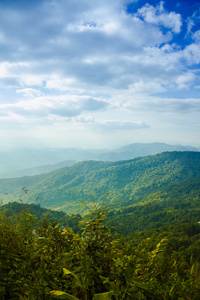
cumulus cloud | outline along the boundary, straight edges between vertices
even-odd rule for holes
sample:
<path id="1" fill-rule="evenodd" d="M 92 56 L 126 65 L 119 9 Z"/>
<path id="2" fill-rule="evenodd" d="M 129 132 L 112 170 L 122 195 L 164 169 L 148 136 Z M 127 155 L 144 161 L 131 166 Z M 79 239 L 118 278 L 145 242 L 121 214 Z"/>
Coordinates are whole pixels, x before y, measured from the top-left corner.
<path id="1" fill-rule="evenodd" d="M 200 44 L 196 44 L 195 43 L 188 45 L 181 53 L 180 58 L 185 59 L 186 64 L 190 66 L 193 65 L 198 65 L 200 62 Z"/>
<path id="2" fill-rule="evenodd" d="M 135 15 L 142 18 L 145 22 L 152 24 L 158 25 L 162 25 L 170 29 L 175 33 L 179 33 L 181 29 L 182 22 L 181 21 L 181 15 L 174 12 L 169 12 L 171 13 L 166 12 L 164 8 L 164 1 L 162 1 L 155 7 L 153 6 L 148 4 L 148 3 L 140 9 L 138 11 Z"/>
<path id="3" fill-rule="evenodd" d="M 6 14 L 3 6 L 0 15 L 3 26 L 1 35 L 6 51 L 1 53 L 1 57 L 4 61 L 2 65 L 4 77 L 12 79 L 13 84 L 19 84 L 18 89 L 34 88 L 38 86 L 63 91 L 69 90 L 87 92 L 89 85 L 90 92 L 115 89 L 127 89 L 138 82 L 138 76 L 143 83 L 154 78 L 159 78 L 160 91 L 171 81 L 171 72 L 181 73 L 181 61 L 173 47 L 170 53 L 161 51 L 157 45 L 165 44 L 171 41 L 173 34 L 180 32 L 181 24 L 180 14 L 166 11 L 162 1 L 154 7 L 146 4 L 131 15 L 126 10 L 126 6 L 131 1 L 91 1 L 85 0 L 77 5 L 77 1 L 44 1 L 34 7 L 30 16 L 28 10 L 31 4 L 14 10 L 13 7 L 6 7 Z M 163 32 L 163 27 L 167 28 L 167 32 Z M 189 54 L 185 54 L 188 60 Z M 180 68 L 176 69 L 179 63 Z"/>
<path id="4" fill-rule="evenodd" d="M 11 104 L 0 104 L 1 111 L 8 114 L 12 112 L 19 115 L 25 116 L 29 115 L 37 117 L 52 115 L 56 115 L 60 116 L 69 117 L 76 116 L 80 114 L 85 111 L 95 111 L 100 110 L 105 108 L 108 104 L 107 102 L 96 99 L 90 97 L 82 96 L 70 96 L 49 96 L 47 97 L 43 96 L 32 99 L 28 101 L 21 101 L 17 103 Z M 21 90 L 21 92 L 32 96 L 38 91 L 32 90 L 27 91 Z"/>
<path id="5" fill-rule="evenodd" d="M 196 25 L 199 21 L 199 11 L 195 12 L 185 20 L 181 14 L 177 12 L 181 6 L 175 6 L 176 11 L 169 11 L 166 1 L 156 1 L 151 5 L 147 3 L 142 5 L 140 1 L 111 0 L 93 1 L 86 0 L 63 1 L 47 0 L 37 1 L 29 0 L 23 6 L 17 1 L 13 1 L 11 6 L 7 1 L 0 2 L 0 107 L 1 121 L 11 117 L 18 122 L 42 122 L 52 124 L 59 122 L 74 123 L 73 118 L 82 117 L 88 128 L 101 128 L 105 131 L 119 130 L 128 132 L 128 130 L 152 128 L 151 124 L 143 112 L 149 111 L 168 113 L 174 112 L 181 113 L 198 111 L 199 99 L 186 99 L 182 91 L 189 92 L 200 86 L 198 69 L 200 61 L 200 34 Z M 173 93 L 180 93 L 179 99 L 175 99 Z M 138 118 L 133 114 L 136 110 Z M 169 99 L 165 96 L 170 93 Z M 128 5 L 132 7 L 131 12 Z"/>

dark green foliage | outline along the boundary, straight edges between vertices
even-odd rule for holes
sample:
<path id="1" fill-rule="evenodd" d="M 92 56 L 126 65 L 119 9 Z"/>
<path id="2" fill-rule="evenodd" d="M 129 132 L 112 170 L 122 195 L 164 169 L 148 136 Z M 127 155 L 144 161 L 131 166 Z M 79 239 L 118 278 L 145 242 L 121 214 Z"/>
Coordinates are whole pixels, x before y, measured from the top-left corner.
<path id="1" fill-rule="evenodd" d="M 103 204 L 99 206 L 93 202 L 89 207 L 89 213 L 85 219 L 81 221 L 82 235 L 77 235 L 70 228 L 60 229 L 60 224 L 46 217 L 39 222 L 32 214 L 23 211 L 19 214 L 8 215 L 3 211 L 0 216 L 0 299 L 4 300 L 15 299 L 77 299 L 81 300 L 126 299 L 159 299 L 188 299 L 192 300 L 199 299 L 200 287 L 200 258 L 199 254 L 200 234 L 200 224 L 189 223 L 166 226 L 155 230 L 137 233 L 125 239 L 117 235 L 112 235 L 109 229 L 104 224 L 109 215 L 108 208 Z"/>
<path id="2" fill-rule="evenodd" d="M 149 230 L 166 225 L 179 223 L 196 222 L 200 221 L 200 189 L 199 191 L 200 177 L 196 178 L 196 179 L 177 184 L 173 184 L 171 187 L 163 188 L 158 192 L 153 193 L 143 199 L 143 202 L 135 205 L 129 206 L 113 212 L 110 216 L 107 224 L 109 227 L 114 226 L 119 233 L 125 235 L 132 233 L 130 232 L 138 231 Z"/>
<path id="3" fill-rule="evenodd" d="M 0 224 L 0 299 L 50 299 L 48 293 L 54 288 L 64 288 L 67 280 L 63 279 L 63 267 L 66 263 L 66 255 L 76 248 L 76 236 L 71 229 L 66 229 L 64 233 L 60 229 L 60 225 L 54 221 L 46 218 L 37 224 L 34 216 L 23 211 L 21 215 L 15 215 L 8 217 L 5 213 L 1 213 Z"/>

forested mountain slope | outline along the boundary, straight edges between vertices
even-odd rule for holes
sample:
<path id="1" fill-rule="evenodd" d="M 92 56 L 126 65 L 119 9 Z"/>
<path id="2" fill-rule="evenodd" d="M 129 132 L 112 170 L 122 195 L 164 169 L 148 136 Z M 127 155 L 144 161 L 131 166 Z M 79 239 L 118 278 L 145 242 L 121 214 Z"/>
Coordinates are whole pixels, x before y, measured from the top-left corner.
<path id="1" fill-rule="evenodd" d="M 78 163 L 72 166 L 63 168 L 46 174 L 36 176 L 11 179 L 0 179 L 0 190 L 1 198 L 4 203 L 21 198 L 25 201 L 39 203 L 45 207 L 60 209 L 65 211 L 74 213 L 81 212 L 82 208 L 79 204 L 79 199 L 89 203 L 88 196 L 91 196 L 95 202 L 101 201 L 109 192 L 108 203 L 112 203 L 119 201 L 115 206 L 117 208 L 128 206 L 138 203 L 148 201 L 153 201 L 154 197 L 158 197 L 159 193 L 162 193 L 163 188 L 170 189 L 172 185 L 199 178 L 200 176 L 200 152 L 165 152 L 153 156 L 143 157 L 126 161 L 110 162 L 88 161 Z M 24 193 L 24 188 L 28 189 L 28 193 Z"/>
<path id="2" fill-rule="evenodd" d="M 107 224 L 110 228 L 114 227 L 119 234 L 127 235 L 135 231 L 152 230 L 171 224 L 200 222 L 200 177 L 191 180 L 178 183 L 159 189 L 157 192 L 151 193 L 144 198 L 143 201 L 135 205 L 128 206 L 115 211 L 111 212 L 108 219 Z"/>

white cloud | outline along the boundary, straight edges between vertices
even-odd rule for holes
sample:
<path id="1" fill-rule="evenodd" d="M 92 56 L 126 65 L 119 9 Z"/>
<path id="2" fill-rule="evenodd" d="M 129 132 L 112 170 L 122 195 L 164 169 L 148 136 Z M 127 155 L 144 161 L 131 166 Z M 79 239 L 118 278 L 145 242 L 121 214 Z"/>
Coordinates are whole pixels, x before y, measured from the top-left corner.
<path id="1" fill-rule="evenodd" d="M 179 33 L 180 32 L 182 23 L 180 14 L 174 13 L 176 12 L 171 12 L 169 13 L 165 11 L 164 6 L 164 2 L 162 1 L 161 0 L 160 4 L 155 7 L 151 5 L 147 4 L 140 9 L 138 11 L 135 15 L 139 17 L 142 17 L 145 22 L 152 24 L 158 25 L 162 25 L 170 29 L 175 33 Z"/>
<path id="2" fill-rule="evenodd" d="M 33 16 L 27 18 L 24 10 L 14 12 L 15 25 L 17 34 L 16 38 L 21 48 L 16 48 L 15 55 L 17 62 L 6 65 L 7 77 L 15 78 L 19 85 L 18 89 L 35 88 L 44 86 L 48 89 L 56 89 L 62 91 L 87 92 L 90 85 L 90 92 L 98 91 L 125 88 L 137 84 L 136 77 L 140 76 L 140 81 L 145 81 L 149 75 L 149 80 L 163 76 L 166 85 L 171 76 L 168 72 L 169 66 L 173 69 L 178 60 L 175 56 L 161 52 L 157 55 L 156 51 L 159 51 L 157 45 L 170 41 L 172 37 L 170 30 L 164 35 L 159 25 L 165 26 L 173 31 L 177 30 L 179 15 L 174 13 L 172 15 L 164 10 L 162 1 L 157 7 L 145 6 L 136 14 L 131 15 L 126 13 L 125 9 L 126 1 L 99 2 L 89 2 L 85 0 L 76 7 L 74 2 L 59 2 L 55 1 L 47 2 L 33 12 Z M 4 29 L 7 34 L 11 32 L 12 22 L 6 30 L 8 18 L 4 16 L 3 20 L 5 24 Z M 33 24 L 37 12 L 43 17 L 39 21 L 36 17 L 36 24 Z M 20 31 L 21 27 L 25 27 L 30 34 L 28 38 L 26 32 Z M 143 14 L 145 20 L 140 20 L 136 15 Z"/>
<path id="3" fill-rule="evenodd" d="M 166 11 L 167 3 L 155 1 L 155 4 L 141 6 L 138 0 L 135 6 L 133 1 L 113 0 L 91 1 L 87 0 L 59 1 L 53 0 L 35 1 L 30 0 L 23 6 L 16 2 L 13 7 L 5 2 L 0 4 L 0 20 L 1 24 L 0 35 L 0 109 L 1 123 L 12 118 L 19 124 L 21 119 L 23 124 L 41 124 L 51 126 L 67 126 L 78 124 L 76 134 L 80 137 L 80 127 L 85 125 L 88 131 L 94 134 L 94 130 L 128 132 L 135 129 L 151 131 L 157 120 L 161 120 L 158 126 L 162 127 L 161 115 L 173 114 L 177 117 L 187 112 L 191 114 L 191 120 L 199 109 L 199 99 L 187 98 L 184 92 L 191 93 L 199 87 L 199 74 L 197 70 L 200 62 L 200 38 L 199 30 L 192 32 L 196 26 L 198 14 L 196 13 L 186 20 L 187 28 L 183 27 L 184 21 L 176 11 Z M 132 12 L 127 11 L 127 6 L 131 2 Z M 159 97 L 152 97 L 153 94 L 159 94 Z M 182 44 L 178 42 L 184 36 Z M 154 117 L 148 115 L 149 110 Z M 83 118 L 78 123 L 77 118 Z M 178 99 L 174 97 L 175 92 Z"/>
<path id="4" fill-rule="evenodd" d="M 165 98 L 154 97 L 150 97 L 148 98 L 130 99 L 122 106 L 126 109 L 130 109 L 135 111 L 136 112 L 138 111 L 149 112 L 149 114 L 156 113 L 160 113 L 162 112 L 161 116 L 172 114 L 177 116 L 183 114 L 196 113 L 198 114 L 200 110 L 200 99 L 186 98 L 187 99 Z"/>
<path id="5" fill-rule="evenodd" d="M 52 74 L 52 75 L 48 80 L 47 78 L 46 83 L 45 85 L 47 89 L 56 89 L 62 91 L 68 91 L 72 89 L 77 85 L 76 80 L 73 78 L 64 77 L 64 78 L 59 76 L 56 74 Z"/>
<path id="6" fill-rule="evenodd" d="M 200 30 L 197 31 L 193 33 L 193 38 L 195 41 L 195 42 L 199 44 L 200 42 Z"/>
<path id="7" fill-rule="evenodd" d="M 31 88 L 24 88 L 26 89 L 22 89 L 16 90 L 17 93 L 22 95 L 27 98 L 31 98 L 39 96 L 43 95 L 42 94 L 42 92 L 38 90 Z"/>
<path id="8" fill-rule="evenodd" d="M 133 84 L 130 88 L 132 93 L 139 94 L 147 94 L 152 93 L 164 92 L 166 90 L 158 80 L 154 82 L 155 81 L 145 81 L 141 80 Z"/>
<path id="9" fill-rule="evenodd" d="M 185 47 L 186 48 L 182 51 L 181 55 L 184 60 L 185 58 L 186 63 L 190 66 L 192 65 L 199 64 L 200 62 L 200 44 L 196 44 L 194 43 L 192 44 L 191 44 Z"/>
<path id="10" fill-rule="evenodd" d="M 189 87 L 192 81 L 193 82 L 195 78 L 195 75 L 193 73 L 189 72 L 188 73 L 178 76 L 178 78 L 176 80 L 177 86 L 178 84 L 178 89 L 189 88 Z"/>
<path id="11" fill-rule="evenodd" d="M 76 116 L 80 114 L 85 111 L 94 111 L 98 110 L 105 109 L 108 104 L 107 102 L 85 96 L 80 96 L 70 95 L 62 96 L 45 96 L 37 97 L 28 101 L 21 101 L 17 103 L 11 104 L 0 104 L 1 112 L 6 113 L 14 113 L 23 116 L 28 116 L 28 115 L 40 118 L 42 116 L 46 117 L 49 115 L 56 115 L 66 117 Z M 21 93 L 25 93 L 25 96 L 36 93 L 38 91 L 32 90 L 21 90 Z"/>
<path id="12" fill-rule="evenodd" d="M 189 18 L 188 20 L 187 29 L 187 34 L 188 36 L 191 32 L 192 28 L 195 24 L 194 20 L 193 20 Z"/>
<path id="13" fill-rule="evenodd" d="M 99 121 L 95 120 L 95 122 L 87 122 L 88 126 L 89 124 L 93 130 L 100 130 L 104 132 L 107 131 L 129 131 L 133 130 L 149 128 L 150 126 L 144 122 L 140 121 L 132 122 L 126 121 L 120 120 L 122 121 L 113 121 L 109 120 Z"/>
<path id="14" fill-rule="evenodd" d="M 196 26 L 200 21 L 200 9 L 197 8 L 200 6 L 196 3 L 197 4 L 196 6 L 197 10 L 194 11 L 192 15 L 188 17 L 186 21 L 187 25 L 187 34 L 188 36 L 191 32 L 192 34 L 192 28 Z"/>

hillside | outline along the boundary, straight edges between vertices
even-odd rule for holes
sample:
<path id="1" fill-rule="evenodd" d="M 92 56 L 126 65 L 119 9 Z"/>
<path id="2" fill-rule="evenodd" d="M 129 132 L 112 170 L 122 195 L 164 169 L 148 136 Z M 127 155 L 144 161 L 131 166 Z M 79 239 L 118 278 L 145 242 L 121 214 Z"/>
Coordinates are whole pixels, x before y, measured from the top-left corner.
<path id="1" fill-rule="evenodd" d="M 110 213 L 107 224 L 110 228 L 114 227 L 118 233 L 125 235 L 138 231 L 143 231 L 157 229 L 170 224 L 189 223 L 200 222 L 200 177 L 191 180 L 178 183 L 159 189 L 157 192 L 151 193 L 145 197 L 143 201 L 138 204 L 125 207 Z"/>
<path id="2" fill-rule="evenodd" d="M 79 205 L 79 199 L 89 203 L 88 195 L 96 202 L 103 200 L 107 193 L 109 193 L 107 203 L 114 203 L 118 201 L 114 208 L 120 208 L 151 200 L 155 193 L 160 193 L 164 187 L 169 189 L 172 185 L 191 180 L 200 177 L 200 152 L 165 152 L 153 156 L 143 157 L 126 161 L 110 162 L 86 161 L 45 174 L 35 176 L 10 179 L 0 179 L 0 194 L 4 204 L 10 201 L 21 199 L 26 202 L 40 203 L 44 207 L 56 209 L 60 209 L 68 213 L 73 213 L 82 212 L 82 206 Z M 23 187 L 29 190 L 25 194 Z"/>
<path id="3" fill-rule="evenodd" d="M 48 209 L 42 207 L 38 204 L 28 204 L 16 202 L 12 202 L 4 205 L 0 205 L 0 216 L 2 212 L 6 214 L 7 217 L 11 217 L 16 216 L 23 218 L 24 212 L 28 214 L 30 214 L 37 218 L 35 218 L 35 221 L 37 226 L 39 222 L 46 220 L 50 221 L 52 220 L 61 224 L 65 227 L 71 228 L 75 233 L 79 231 L 80 231 L 80 227 L 78 224 L 81 219 L 82 219 L 80 215 L 68 215 L 65 213 L 61 211 L 57 211 Z"/>

